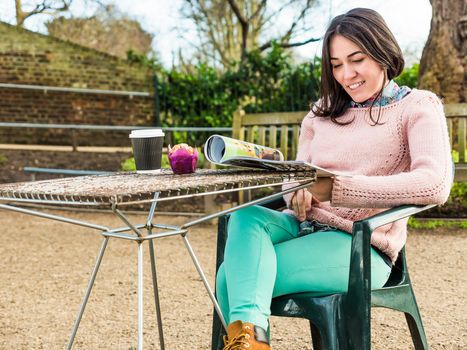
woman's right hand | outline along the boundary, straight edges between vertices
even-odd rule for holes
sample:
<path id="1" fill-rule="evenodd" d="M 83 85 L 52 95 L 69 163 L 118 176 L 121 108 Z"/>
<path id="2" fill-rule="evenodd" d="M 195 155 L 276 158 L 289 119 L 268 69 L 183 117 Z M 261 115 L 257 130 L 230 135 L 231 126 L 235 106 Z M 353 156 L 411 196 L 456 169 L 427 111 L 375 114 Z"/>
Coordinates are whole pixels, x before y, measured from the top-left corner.
<path id="1" fill-rule="evenodd" d="M 312 194 L 308 190 L 304 189 L 300 189 L 294 193 L 292 198 L 290 202 L 291 209 L 294 211 L 295 215 L 299 221 L 304 221 L 306 218 L 306 212 L 311 210 Z"/>

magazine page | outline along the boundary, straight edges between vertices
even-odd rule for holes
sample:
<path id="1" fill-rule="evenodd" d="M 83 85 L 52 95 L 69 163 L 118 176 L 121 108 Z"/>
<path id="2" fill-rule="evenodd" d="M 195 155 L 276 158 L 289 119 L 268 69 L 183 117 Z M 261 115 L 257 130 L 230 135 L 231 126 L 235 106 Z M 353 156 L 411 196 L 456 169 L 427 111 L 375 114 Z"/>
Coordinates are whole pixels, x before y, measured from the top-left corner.
<path id="1" fill-rule="evenodd" d="M 306 171 L 315 170 L 318 177 L 347 176 L 351 176 L 347 174 L 332 172 L 304 161 L 284 161 L 282 153 L 278 150 L 271 148 L 254 144 L 218 135 L 213 135 L 206 141 L 205 146 L 204 153 L 207 160 L 215 164 L 227 166 L 231 166 L 293 172 L 294 171 Z"/>
<path id="2" fill-rule="evenodd" d="M 205 142 L 205 155 L 208 160 L 214 163 L 223 164 L 230 160 L 240 157 L 275 160 L 280 161 L 284 159 L 283 155 L 279 150 L 231 138 L 218 135 L 213 135 Z"/>
<path id="3" fill-rule="evenodd" d="M 330 177 L 338 175 L 343 176 L 349 176 L 341 173 L 332 172 L 320 167 L 316 166 L 304 161 L 280 161 L 259 159 L 244 157 L 238 157 L 226 161 L 221 165 L 227 165 L 243 167 L 265 169 L 270 170 L 295 172 L 300 171 L 307 172 L 305 171 L 315 170 L 318 177 Z"/>

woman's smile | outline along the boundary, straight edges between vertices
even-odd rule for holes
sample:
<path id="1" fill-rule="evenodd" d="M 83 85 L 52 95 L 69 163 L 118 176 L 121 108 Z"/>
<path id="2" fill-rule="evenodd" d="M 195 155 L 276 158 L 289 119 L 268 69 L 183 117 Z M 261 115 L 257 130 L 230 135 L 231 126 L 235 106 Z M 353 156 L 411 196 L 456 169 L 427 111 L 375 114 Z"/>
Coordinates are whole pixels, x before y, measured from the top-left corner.
<path id="1" fill-rule="evenodd" d="M 354 90 L 355 90 L 361 86 L 366 82 L 364 81 L 359 81 L 361 82 L 354 83 L 350 85 L 348 85 L 348 88 L 353 91 Z"/>
<path id="2" fill-rule="evenodd" d="M 344 89 L 353 101 L 360 103 L 366 101 L 374 96 L 382 89 L 385 76 L 385 72 L 379 63 L 363 51 L 357 44 L 343 36 L 338 34 L 331 39 L 330 46 L 330 63 L 332 66 L 332 72 L 335 79 Z"/>

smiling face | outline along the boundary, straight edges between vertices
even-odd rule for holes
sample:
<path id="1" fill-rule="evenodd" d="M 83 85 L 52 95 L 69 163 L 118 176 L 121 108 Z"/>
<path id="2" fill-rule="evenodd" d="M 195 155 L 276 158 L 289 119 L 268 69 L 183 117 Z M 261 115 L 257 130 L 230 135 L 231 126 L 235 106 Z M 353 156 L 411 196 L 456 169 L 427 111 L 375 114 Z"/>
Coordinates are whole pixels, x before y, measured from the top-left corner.
<path id="1" fill-rule="evenodd" d="M 372 58 L 363 52 L 361 48 L 353 42 L 341 35 L 334 35 L 330 42 L 330 60 L 332 67 L 332 72 L 335 79 L 344 89 L 352 99 L 355 102 L 361 103 L 369 99 L 375 95 L 381 90 L 385 75 L 383 68 Z"/>

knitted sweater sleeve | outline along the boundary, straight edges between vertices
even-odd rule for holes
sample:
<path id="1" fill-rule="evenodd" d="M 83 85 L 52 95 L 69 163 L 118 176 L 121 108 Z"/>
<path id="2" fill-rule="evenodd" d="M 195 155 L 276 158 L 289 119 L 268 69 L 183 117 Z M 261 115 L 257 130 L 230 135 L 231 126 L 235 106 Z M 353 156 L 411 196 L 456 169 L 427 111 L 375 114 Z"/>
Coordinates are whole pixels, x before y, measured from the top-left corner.
<path id="1" fill-rule="evenodd" d="M 296 160 L 300 160 L 309 162 L 310 160 L 309 156 L 310 144 L 314 134 L 312 126 L 312 120 L 313 114 L 311 111 L 304 119 L 302 122 L 300 132 L 297 155 Z M 283 196 L 286 203 L 289 208 L 290 200 L 292 199 L 293 193 L 290 193 Z M 287 184 L 282 187 L 284 191 L 285 190 L 297 185 L 295 184 Z"/>
<path id="2" fill-rule="evenodd" d="M 404 204 L 424 205 L 429 204 L 443 204 L 448 198 L 453 177 L 449 142 L 446 122 L 441 102 L 433 93 L 425 96 L 414 104 L 412 109 L 408 111 L 408 119 L 402 131 L 406 133 L 410 163 L 410 168 L 405 172 L 384 176 L 375 176 L 355 175 L 350 178 L 337 176 L 334 181 L 331 204 L 338 207 L 379 208 L 386 208 Z"/>

